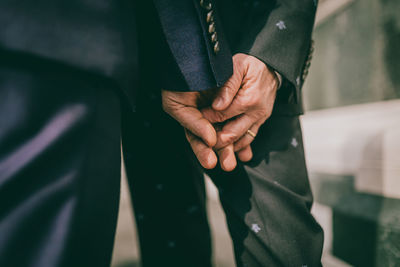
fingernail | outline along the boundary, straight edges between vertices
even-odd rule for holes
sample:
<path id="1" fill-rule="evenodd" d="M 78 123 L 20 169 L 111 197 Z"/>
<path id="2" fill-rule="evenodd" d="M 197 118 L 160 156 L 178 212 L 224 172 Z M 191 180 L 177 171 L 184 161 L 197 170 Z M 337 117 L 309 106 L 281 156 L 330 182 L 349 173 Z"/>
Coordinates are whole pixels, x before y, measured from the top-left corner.
<path id="1" fill-rule="evenodd" d="M 209 169 L 213 169 L 216 166 L 217 162 L 217 158 L 214 152 L 212 151 L 211 151 L 208 156 L 207 159 L 208 167 Z"/>

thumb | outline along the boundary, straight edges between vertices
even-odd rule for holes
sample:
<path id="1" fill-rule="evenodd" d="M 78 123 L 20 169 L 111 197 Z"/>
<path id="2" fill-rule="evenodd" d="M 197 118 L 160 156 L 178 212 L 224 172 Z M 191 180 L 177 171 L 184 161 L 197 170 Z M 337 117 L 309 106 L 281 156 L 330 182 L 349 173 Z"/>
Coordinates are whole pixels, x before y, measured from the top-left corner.
<path id="1" fill-rule="evenodd" d="M 236 60 L 234 55 L 233 60 L 233 75 L 226 82 L 218 91 L 212 104 L 212 108 L 219 111 L 224 110 L 231 104 L 233 100 L 241 86 L 244 75 L 244 66 L 237 60 Z"/>

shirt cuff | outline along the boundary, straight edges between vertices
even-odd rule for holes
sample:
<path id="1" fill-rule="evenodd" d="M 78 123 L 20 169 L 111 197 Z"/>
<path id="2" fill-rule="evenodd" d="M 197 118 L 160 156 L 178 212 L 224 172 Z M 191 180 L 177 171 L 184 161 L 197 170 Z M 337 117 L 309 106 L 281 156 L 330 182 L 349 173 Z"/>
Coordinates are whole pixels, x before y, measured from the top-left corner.
<path id="1" fill-rule="evenodd" d="M 279 90 L 281 88 L 282 82 L 282 76 L 276 71 L 274 71 L 275 74 L 278 80 L 277 90 Z"/>

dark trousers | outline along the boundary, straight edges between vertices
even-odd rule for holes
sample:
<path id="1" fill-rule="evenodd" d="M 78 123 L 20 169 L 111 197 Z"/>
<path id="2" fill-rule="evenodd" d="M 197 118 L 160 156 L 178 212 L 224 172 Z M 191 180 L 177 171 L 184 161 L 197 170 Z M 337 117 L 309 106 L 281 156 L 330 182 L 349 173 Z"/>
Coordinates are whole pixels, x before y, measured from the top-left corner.
<path id="1" fill-rule="evenodd" d="M 0 62 L 0 267 L 108 266 L 111 259 L 119 200 L 120 173 L 120 100 L 110 84 L 100 79 L 54 64 L 41 64 L 39 69 L 37 62 L 26 63 L 25 66 L 13 66 L 12 62 Z"/>
<path id="2" fill-rule="evenodd" d="M 206 172 L 218 188 L 221 202 L 225 213 L 230 234 L 232 238 L 237 266 L 320 266 L 323 240 L 323 231 L 310 213 L 313 198 L 311 192 L 306 169 L 299 116 L 282 116 L 274 114 L 262 127 L 253 143 L 254 160 L 246 164 L 240 163 L 233 172 L 227 173 L 218 168 Z M 125 118 L 122 134 L 125 162 L 139 234 L 143 266 L 210 266 L 211 243 L 206 211 L 206 201 L 204 181 L 204 171 L 198 163 L 185 139 L 181 126 L 162 111 L 159 96 L 155 93 L 143 93 L 136 117 Z"/>
<path id="3" fill-rule="evenodd" d="M 120 140 L 121 136 L 140 238 L 143 266 L 210 266 L 211 247 L 206 211 L 203 173 L 184 138 L 182 127 L 162 112 L 158 93 L 141 95 L 137 113 L 132 113 L 118 94 L 118 89 L 112 82 L 64 67 L 50 64 L 39 69 L 35 65 L 17 66 L 2 64 L 0 68 L 0 266 L 109 266 L 118 209 L 120 174 Z M 254 143 L 255 159 L 248 164 L 241 164 L 230 174 L 217 169 L 207 172 L 218 187 L 233 242 L 238 266 L 319 266 L 322 246 L 322 230 L 310 214 L 312 198 L 305 167 L 300 127 L 297 117 L 272 117 L 263 127 Z"/>

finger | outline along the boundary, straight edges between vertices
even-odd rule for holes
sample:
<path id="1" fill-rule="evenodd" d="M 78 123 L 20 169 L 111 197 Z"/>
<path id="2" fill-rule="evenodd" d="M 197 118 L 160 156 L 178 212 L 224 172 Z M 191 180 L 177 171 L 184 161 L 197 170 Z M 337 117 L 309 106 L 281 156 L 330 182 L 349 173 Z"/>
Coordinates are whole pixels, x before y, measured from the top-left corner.
<path id="1" fill-rule="evenodd" d="M 211 147 L 216 144 L 216 133 L 213 127 L 210 122 L 205 119 L 200 111 L 196 106 L 196 102 L 198 98 L 198 92 L 175 92 L 164 90 L 162 90 L 162 104 L 164 111 L 165 111 L 176 120 L 185 128 L 189 130 L 194 134 L 201 138 L 207 145 Z"/>
<path id="2" fill-rule="evenodd" d="M 187 129 L 192 133 L 202 139 L 204 143 L 211 147 L 215 146 L 217 141 L 216 132 L 213 126 L 208 120 L 204 118 L 202 114 L 197 108 L 187 106 L 175 111 L 172 115 L 183 127 Z"/>
<path id="3" fill-rule="evenodd" d="M 235 142 L 245 135 L 247 130 L 254 125 L 255 122 L 253 118 L 245 114 L 242 114 L 242 115 L 238 117 L 233 120 L 227 122 L 223 127 L 221 131 L 217 132 L 217 143 L 215 147 L 214 148 L 218 149 L 226 146 Z"/>
<path id="4" fill-rule="evenodd" d="M 237 164 L 235 155 L 233 149 L 233 145 L 228 145 L 230 146 L 225 147 L 217 151 L 218 154 L 220 165 L 223 170 L 228 172 L 234 170 Z"/>
<path id="5" fill-rule="evenodd" d="M 223 122 L 239 115 L 243 114 L 247 109 L 247 107 L 234 100 L 228 108 L 222 111 L 215 110 L 211 107 L 208 107 L 201 110 L 202 115 L 203 114 L 204 118 L 208 120 L 211 123 L 216 123 Z"/>
<path id="6" fill-rule="evenodd" d="M 248 146 L 253 142 L 255 138 L 247 132 L 247 129 L 245 133 L 235 144 L 234 142 L 234 151 L 237 152 L 242 150 Z M 253 126 L 249 128 L 250 131 L 256 135 L 257 135 L 260 125 L 261 124 L 254 124 Z"/>
<path id="7" fill-rule="evenodd" d="M 241 86 L 241 83 L 243 78 L 241 74 L 236 71 L 233 74 L 228 80 L 218 91 L 212 104 L 212 108 L 215 110 L 219 110 L 220 111 L 226 109 L 232 102 L 237 93 Z"/>
<path id="8" fill-rule="evenodd" d="M 237 155 L 240 161 L 241 160 L 243 162 L 247 162 L 251 160 L 253 156 L 252 150 L 250 144 L 243 149 L 237 152 Z"/>
<path id="9" fill-rule="evenodd" d="M 218 161 L 215 152 L 197 137 L 185 129 L 185 133 L 186 137 L 190 144 L 192 149 L 198 160 L 203 167 L 207 169 L 213 169 L 216 165 Z"/>
<path id="10" fill-rule="evenodd" d="M 218 91 L 212 104 L 212 108 L 219 111 L 224 110 L 231 104 L 238 91 L 241 86 L 244 75 L 244 66 L 239 58 L 235 55 L 233 58 L 233 74 L 227 81 Z"/>

